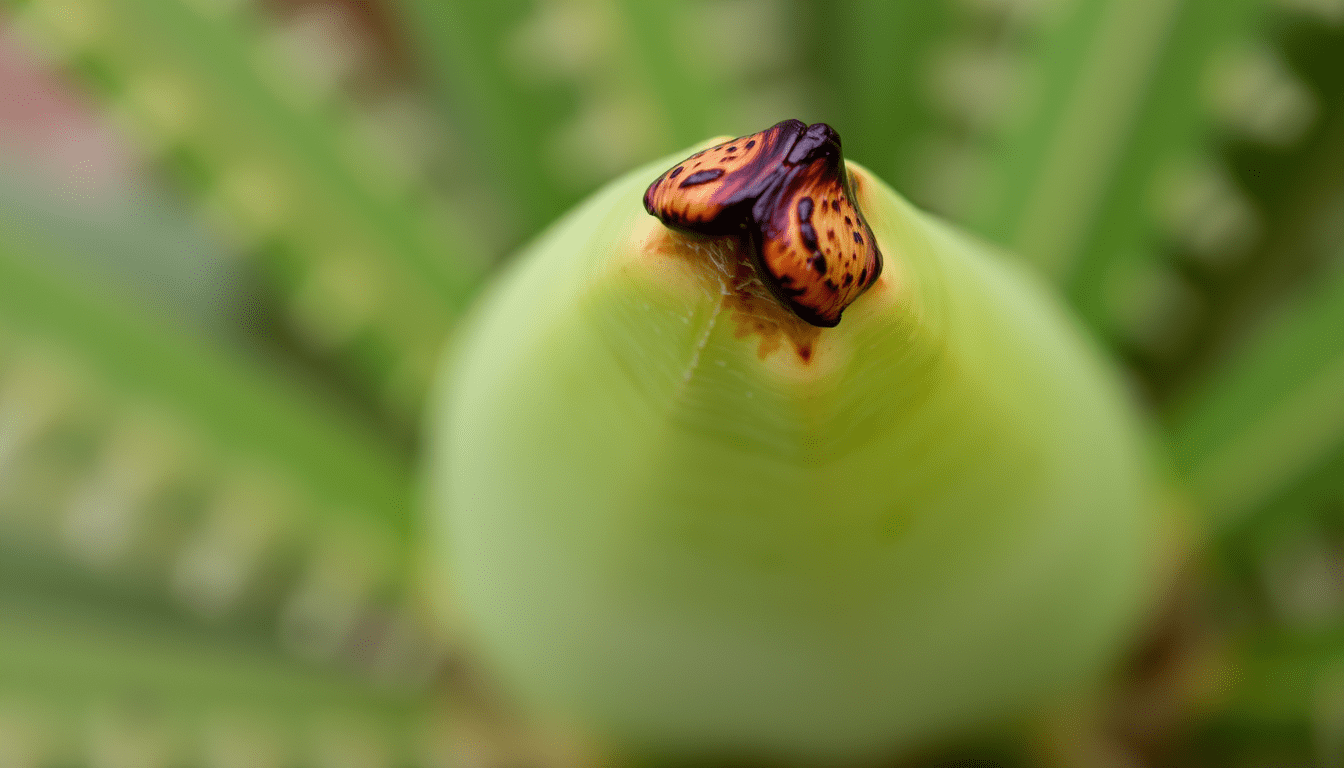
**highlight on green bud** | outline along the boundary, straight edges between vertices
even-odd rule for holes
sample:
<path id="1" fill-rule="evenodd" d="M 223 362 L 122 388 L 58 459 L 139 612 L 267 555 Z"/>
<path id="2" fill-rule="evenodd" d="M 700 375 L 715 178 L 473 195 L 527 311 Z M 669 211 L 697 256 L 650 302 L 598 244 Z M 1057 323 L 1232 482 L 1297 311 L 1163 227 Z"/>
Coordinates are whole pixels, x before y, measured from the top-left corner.
<path id="1" fill-rule="evenodd" d="M 1048 293 L 998 253 L 912 206 L 859 166 L 848 164 L 847 187 L 886 263 L 832 328 L 803 321 L 762 279 L 759 241 L 747 232 L 705 235 L 669 228 L 645 211 L 644 193 L 682 153 L 612 182 L 543 235 L 486 294 L 455 341 L 440 376 L 431 467 L 435 562 L 449 615 L 504 686 L 530 705 L 581 723 L 616 743 L 661 754 L 758 756 L 792 760 L 847 760 L 902 750 L 1016 716 L 1096 677 L 1129 637 L 1151 587 L 1157 519 L 1142 431 L 1113 372 Z"/>

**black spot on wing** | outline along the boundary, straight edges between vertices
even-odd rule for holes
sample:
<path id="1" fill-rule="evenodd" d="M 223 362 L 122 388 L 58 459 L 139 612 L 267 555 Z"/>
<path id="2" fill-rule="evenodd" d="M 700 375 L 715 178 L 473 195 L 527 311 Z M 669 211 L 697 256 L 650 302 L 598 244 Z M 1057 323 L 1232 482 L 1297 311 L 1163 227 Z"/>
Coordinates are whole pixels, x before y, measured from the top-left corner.
<path id="1" fill-rule="evenodd" d="M 678 187 L 685 188 L 702 184 L 718 179 L 724 174 L 724 169 L 720 168 L 714 168 L 696 172 L 688 176 Z"/>
<path id="2" fill-rule="evenodd" d="M 799 224 L 799 231 L 804 244 L 809 251 L 816 252 L 818 248 L 816 232 L 812 224 L 808 220 Z"/>

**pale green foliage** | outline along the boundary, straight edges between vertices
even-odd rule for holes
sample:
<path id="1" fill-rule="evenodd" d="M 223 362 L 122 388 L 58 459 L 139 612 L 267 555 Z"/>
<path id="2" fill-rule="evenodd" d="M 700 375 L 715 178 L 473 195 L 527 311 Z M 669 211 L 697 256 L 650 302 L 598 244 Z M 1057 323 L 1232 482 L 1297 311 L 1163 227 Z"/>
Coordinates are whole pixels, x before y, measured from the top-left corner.
<path id="1" fill-rule="evenodd" d="M 1166 764 L 1340 764 L 1344 540 L 1339 472 L 1344 442 L 1338 411 L 1338 270 L 1344 218 L 1344 4 L 1336 0 L 844 0 L 550 0 L 503 2 L 256 3 L 252 0 L 4 0 L 5 27 L 90 96 L 148 165 L 165 170 L 186 202 L 175 215 L 241 259 L 221 271 L 177 269 L 200 283 L 184 293 L 164 284 L 148 303 L 121 290 L 129 282 L 156 291 L 152 258 L 174 251 L 97 227 L 71 238 L 60 218 L 85 214 L 39 197 L 0 210 L 0 589 L 9 643 L 0 654 L 0 762 L 156 766 L 155 749 L 172 743 L 167 762 L 231 765 L 240 744 L 281 743 L 260 765 L 331 764 L 312 728 L 333 702 L 374 724 L 373 747 L 343 750 L 371 765 L 441 760 L 444 740 L 419 732 L 442 643 L 421 633 L 412 441 L 439 346 L 491 268 L 594 188 L 644 161 L 710 135 L 753 132 L 785 116 L 832 123 L 848 152 L 915 201 L 1018 253 L 1038 268 L 1124 365 L 1173 456 L 1175 487 L 1195 500 L 1195 528 L 1206 523 L 1213 633 L 1237 638 L 1229 661 L 1245 682 L 1167 746 Z M 129 678 L 96 671 L 139 663 L 156 696 L 189 702 L 176 722 L 117 720 Z M 287 702 L 218 719 L 214 705 L 273 696 Z M 363 8 L 392 42 L 383 48 L 349 8 Z M 121 626 L 145 644 L 86 642 Z M 172 641 L 182 655 L 144 660 L 144 649 Z M 172 329 L 184 317 L 209 319 L 206 331 Z"/>
<path id="2" fill-rule="evenodd" d="M 1024 710 L 1093 676 L 1130 631 L 1152 583 L 1157 547 L 1156 508 L 1137 422 L 1116 381 L 1042 288 L 995 253 L 914 208 L 871 177 L 857 198 L 888 258 L 885 275 L 803 359 L 787 341 L 766 355 L 733 306 L 735 254 L 723 244 L 677 241 L 662 251 L 650 247 L 663 228 L 642 210 L 642 191 L 676 156 L 615 181 L 533 245 L 462 330 L 434 427 L 437 541 L 444 585 L 486 657 L 534 701 L 582 714 L 635 744 L 695 753 L 717 749 L 832 760 L 909 746 Z"/>

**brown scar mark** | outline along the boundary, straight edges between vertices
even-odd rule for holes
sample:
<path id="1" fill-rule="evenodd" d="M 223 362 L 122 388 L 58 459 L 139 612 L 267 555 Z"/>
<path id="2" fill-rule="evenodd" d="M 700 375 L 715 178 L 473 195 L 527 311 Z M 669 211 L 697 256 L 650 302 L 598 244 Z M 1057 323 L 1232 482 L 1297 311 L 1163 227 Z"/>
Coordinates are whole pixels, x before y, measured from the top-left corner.
<path id="1" fill-rule="evenodd" d="M 780 303 L 759 279 L 746 243 L 737 238 L 707 237 L 661 227 L 644 242 L 643 253 L 683 260 L 695 266 L 694 273 L 703 277 L 705 290 L 721 294 L 721 305 L 734 325 L 733 334 L 737 340 L 757 336 L 757 357 L 763 360 L 787 344 L 804 365 L 812 363 L 821 328 L 807 323 Z"/>
<path id="2" fill-rule="evenodd" d="M 854 195 L 861 195 L 866 184 L 867 180 L 864 174 L 856 171 L 851 170 L 849 175 Z"/>

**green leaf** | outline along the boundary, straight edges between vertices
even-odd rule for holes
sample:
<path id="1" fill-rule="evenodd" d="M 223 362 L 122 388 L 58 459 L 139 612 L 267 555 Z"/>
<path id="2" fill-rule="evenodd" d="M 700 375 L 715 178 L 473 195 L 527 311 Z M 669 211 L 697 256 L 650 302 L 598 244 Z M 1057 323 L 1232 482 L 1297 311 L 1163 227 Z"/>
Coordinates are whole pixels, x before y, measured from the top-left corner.
<path id="1" fill-rule="evenodd" d="M 408 459 L 378 434 L 258 362 L 240 357 L 86 290 L 36 264 L 57 261 L 30 251 L 21 254 L 0 238 L 0 410 L 7 428 L 0 464 L 7 480 L 0 488 L 0 518 L 9 539 L 42 556 L 76 561 L 101 574 L 122 576 L 162 594 L 173 594 L 187 607 L 208 618 L 261 614 L 271 633 L 302 654 L 346 658 L 348 637 L 367 616 L 383 612 L 421 634 L 411 570 L 413 484 Z"/>
<path id="2" fill-rule="evenodd" d="M 1311 297 L 1301 299 L 1236 357 L 1210 378 L 1203 391 L 1192 393 L 1183 408 L 1178 408 L 1171 421 L 1170 441 L 1176 461 L 1188 474 L 1192 488 L 1218 526 L 1230 525 L 1294 484 L 1344 446 L 1344 334 L 1344 275 L 1337 275 Z"/>
<path id="3" fill-rule="evenodd" d="M 473 293 L 482 262 L 469 229 L 412 165 L 404 179 L 381 154 L 397 141 L 384 135 L 379 146 L 368 109 L 353 106 L 324 78 L 319 51 L 339 58 L 345 50 L 317 34 L 311 41 L 303 28 L 268 24 L 246 7 L 227 2 L 163 0 L 8 0 L 20 29 L 86 83 L 150 156 L 156 158 L 190 188 L 205 215 L 215 221 L 236 246 L 260 255 L 262 268 L 285 294 L 286 312 L 306 342 L 323 353 L 339 353 L 394 402 L 413 403 L 443 331 Z"/>

